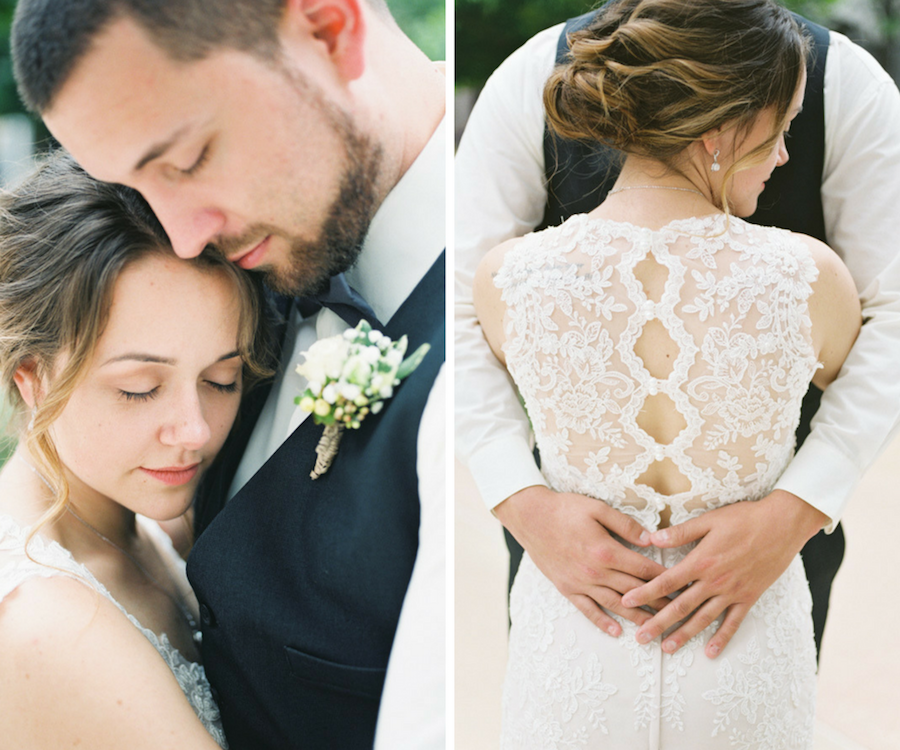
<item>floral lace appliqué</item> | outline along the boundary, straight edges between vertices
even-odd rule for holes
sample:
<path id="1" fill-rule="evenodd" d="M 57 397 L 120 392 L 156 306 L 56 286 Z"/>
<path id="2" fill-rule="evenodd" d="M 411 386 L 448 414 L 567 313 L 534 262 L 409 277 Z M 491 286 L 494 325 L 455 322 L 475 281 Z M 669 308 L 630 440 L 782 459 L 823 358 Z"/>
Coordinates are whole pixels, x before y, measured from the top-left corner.
<path id="1" fill-rule="evenodd" d="M 818 271 L 805 244 L 789 232 L 716 216 L 675 222 L 657 231 L 578 215 L 561 226 L 528 236 L 507 254 L 495 280 L 507 307 L 505 357 L 532 421 L 544 474 L 553 489 L 596 497 L 653 529 L 668 510 L 672 525 L 726 504 L 765 497 L 791 458 L 802 398 L 818 365 L 812 343 L 807 302 Z M 701 653 L 716 623 L 673 655 L 663 653 L 659 641 L 643 646 L 634 641 L 635 625 L 620 619 L 624 634 L 615 640 L 599 631 L 525 558 L 512 593 L 509 671 L 504 690 L 504 748 L 628 747 L 801 749 L 811 747 L 814 709 L 815 658 L 808 589 L 799 558 L 754 607 L 734 640 L 716 661 Z M 664 370 L 639 357 L 642 335 L 652 329 L 658 340 L 672 342 Z M 666 410 L 677 427 L 669 436 L 651 435 L 640 426 L 646 409 Z M 662 464 L 682 482 L 668 495 L 657 491 L 644 479 Z M 636 550 L 669 567 L 689 550 Z M 643 288 L 641 263 L 664 278 L 652 295 Z"/>

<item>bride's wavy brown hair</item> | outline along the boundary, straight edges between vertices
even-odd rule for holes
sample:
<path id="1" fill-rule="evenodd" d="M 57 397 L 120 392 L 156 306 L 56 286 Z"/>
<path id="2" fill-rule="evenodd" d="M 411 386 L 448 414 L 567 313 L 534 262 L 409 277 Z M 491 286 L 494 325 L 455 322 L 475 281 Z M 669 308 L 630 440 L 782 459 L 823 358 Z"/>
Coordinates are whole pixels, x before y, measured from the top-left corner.
<path id="1" fill-rule="evenodd" d="M 144 199 L 132 188 L 95 181 L 64 152 L 60 151 L 47 156 L 21 185 L 0 195 L 0 381 L 14 413 L 9 432 L 20 436 L 57 499 L 34 527 L 30 536 L 65 512 L 69 491 L 62 465 L 49 431 L 87 370 L 106 323 L 116 282 L 122 270 L 135 261 L 153 255 L 174 255 L 167 235 Z M 206 252 L 188 262 L 206 273 L 223 275 L 232 282 L 241 308 L 237 346 L 244 363 L 243 392 L 271 374 L 272 348 L 264 313 L 264 298 L 260 283 L 217 254 Z M 29 411 L 14 382 L 14 374 L 23 365 L 33 370 L 36 378 L 50 384 L 33 411 Z M 27 416 L 31 424 L 23 428 Z"/>
<path id="2" fill-rule="evenodd" d="M 722 206 L 727 209 L 725 186 L 734 173 L 763 161 L 773 148 L 785 124 L 789 108 L 811 50 L 809 41 L 789 12 L 770 0 L 612 0 L 596 14 L 590 25 L 569 35 L 570 54 L 567 62 L 556 67 L 544 89 L 544 103 L 549 127 L 565 138 L 603 143 L 620 151 L 650 157 L 675 170 L 684 149 L 714 128 L 735 128 L 738 138 L 746 134 L 764 109 L 774 111 L 774 126 L 769 138 L 730 167 L 723 179 Z"/>

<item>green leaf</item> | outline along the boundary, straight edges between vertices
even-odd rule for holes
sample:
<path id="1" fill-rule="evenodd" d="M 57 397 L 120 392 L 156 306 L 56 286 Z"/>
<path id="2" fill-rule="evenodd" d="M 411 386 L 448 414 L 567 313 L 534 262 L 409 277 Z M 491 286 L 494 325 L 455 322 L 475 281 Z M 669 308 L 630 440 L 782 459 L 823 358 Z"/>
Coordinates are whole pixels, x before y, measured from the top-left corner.
<path id="1" fill-rule="evenodd" d="M 403 360 L 398 368 L 396 376 L 398 380 L 403 380 L 417 368 L 430 349 L 430 345 L 426 343 L 421 345 L 413 354 Z"/>

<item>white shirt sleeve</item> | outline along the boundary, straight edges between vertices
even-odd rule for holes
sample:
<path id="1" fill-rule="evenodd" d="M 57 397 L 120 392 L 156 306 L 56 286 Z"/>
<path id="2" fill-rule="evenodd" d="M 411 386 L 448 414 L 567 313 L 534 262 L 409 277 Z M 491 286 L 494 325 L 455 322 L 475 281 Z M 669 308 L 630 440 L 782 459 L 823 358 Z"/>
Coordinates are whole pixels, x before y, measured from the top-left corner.
<path id="1" fill-rule="evenodd" d="M 486 252 L 506 239 L 525 234 L 541 222 L 546 201 L 543 149 L 544 117 L 541 92 L 554 64 L 557 42 L 562 24 L 540 33 L 507 59 L 488 80 L 469 118 L 457 153 L 455 171 L 455 358 L 456 454 L 468 467 L 489 509 L 524 487 L 547 484 L 533 460 L 530 427 L 507 372 L 492 353 L 483 336 L 473 306 L 472 287 L 475 271 Z"/>
<path id="2" fill-rule="evenodd" d="M 827 239 L 848 267 L 860 292 L 865 323 L 836 381 L 826 389 L 810 435 L 776 486 L 793 493 L 831 517 L 827 530 L 833 530 L 860 478 L 896 433 L 900 417 L 900 261 L 897 250 L 900 233 L 900 95 L 894 82 L 870 55 L 842 35 L 832 32 L 825 72 L 825 125 L 826 147 L 822 194 Z"/>
<path id="3" fill-rule="evenodd" d="M 384 688 L 380 705 L 374 745 L 375 750 L 443 750 L 445 743 L 445 550 L 446 394 L 445 369 L 442 368 L 433 386 L 421 419 L 417 441 L 417 471 L 419 483 L 420 515 L 418 549 L 409 585 L 404 600 L 388 664 Z"/>

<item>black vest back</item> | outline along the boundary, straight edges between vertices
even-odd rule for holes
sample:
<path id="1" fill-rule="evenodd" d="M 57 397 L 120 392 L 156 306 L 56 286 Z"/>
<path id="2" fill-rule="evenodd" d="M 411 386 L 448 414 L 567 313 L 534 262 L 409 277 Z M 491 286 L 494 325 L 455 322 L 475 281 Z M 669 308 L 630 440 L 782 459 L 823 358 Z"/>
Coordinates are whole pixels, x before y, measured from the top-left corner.
<path id="1" fill-rule="evenodd" d="M 331 469 L 316 481 L 309 478 L 322 428 L 308 418 L 217 515 L 209 497 L 198 511 L 208 525 L 189 556 L 188 575 L 201 604 L 203 628 L 202 655 L 221 710 L 224 727 L 232 750 L 289 750 L 293 748 L 371 748 L 387 663 L 418 546 L 419 502 L 416 466 L 418 428 L 431 388 L 444 359 L 444 258 L 443 254 L 383 330 L 392 339 L 407 334 L 411 351 L 426 341 L 432 346 L 419 368 L 400 385 L 379 414 L 368 417 L 359 430 L 346 431 Z M 225 490 L 235 468 L 210 484 Z"/>
<path id="2" fill-rule="evenodd" d="M 789 162 L 774 170 L 759 200 L 757 210 L 748 220 L 761 225 L 779 227 L 807 234 L 827 243 L 820 188 L 824 167 L 825 135 L 824 110 L 824 74 L 830 36 L 828 30 L 795 14 L 795 19 L 813 38 L 813 53 L 807 69 L 808 74 L 803 108 L 791 125 L 791 137 L 788 144 Z M 590 212 L 603 201 L 617 179 L 621 166 L 621 154 L 601 144 L 563 139 L 546 128 L 543 146 L 548 197 L 542 227 L 559 225 L 571 215 Z M 820 402 L 821 392 L 812 385 L 804 401 L 797 437 L 798 448 L 809 433 L 809 423 Z M 564 63 L 568 55 L 568 34 L 589 25 L 596 10 L 566 22 L 558 42 L 556 63 Z"/>

